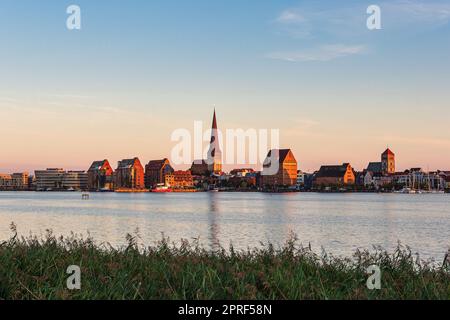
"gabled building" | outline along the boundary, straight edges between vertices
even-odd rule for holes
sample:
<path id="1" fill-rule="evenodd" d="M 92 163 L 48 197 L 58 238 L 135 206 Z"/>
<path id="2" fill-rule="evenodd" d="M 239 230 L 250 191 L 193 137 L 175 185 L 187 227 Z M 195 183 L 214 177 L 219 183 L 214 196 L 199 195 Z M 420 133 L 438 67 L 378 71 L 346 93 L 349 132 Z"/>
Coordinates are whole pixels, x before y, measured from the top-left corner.
<path id="1" fill-rule="evenodd" d="M 190 170 L 192 175 L 197 176 L 206 176 L 210 174 L 210 172 L 208 168 L 208 165 L 205 160 L 195 160 L 192 164 Z"/>
<path id="2" fill-rule="evenodd" d="M 93 191 L 108 190 L 113 190 L 113 170 L 109 163 L 107 159 L 99 161 L 94 161 L 91 165 L 87 172 L 88 178 L 87 186 L 89 190 Z"/>
<path id="3" fill-rule="evenodd" d="M 342 185 L 346 185 L 355 184 L 355 173 L 353 169 L 349 163 L 345 163 L 341 165 L 329 165 L 321 166 L 320 170 L 316 173 L 314 181 L 314 186 L 319 186 Z"/>
<path id="4" fill-rule="evenodd" d="M 149 189 L 153 188 L 157 185 L 166 184 L 165 178 L 167 174 L 168 175 L 174 172 L 174 170 L 170 164 L 169 160 L 165 158 L 160 160 L 151 160 L 145 167 L 145 187 Z"/>
<path id="5" fill-rule="evenodd" d="M 263 165 L 262 179 L 262 183 L 264 187 L 271 187 L 280 186 L 289 187 L 296 186 L 297 180 L 297 161 L 293 153 L 290 149 L 271 149 L 268 153 Z"/>
<path id="6" fill-rule="evenodd" d="M 139 159 L 137 157 L 132 159 L 125 159 L 119 162 L 116 170 L 114 174 L 114 186 L 115 190 L 126 189 L 145 189 L 144 178 L 144 169 Z"/>
<path id="7" fill-rule="evenodd" d="M 371 172 L 373 174 L 382 174 L 383 172 L 383 167 L 382 162 L 370 162 L 366 170 L 364 171 L 369 172 Z"/>

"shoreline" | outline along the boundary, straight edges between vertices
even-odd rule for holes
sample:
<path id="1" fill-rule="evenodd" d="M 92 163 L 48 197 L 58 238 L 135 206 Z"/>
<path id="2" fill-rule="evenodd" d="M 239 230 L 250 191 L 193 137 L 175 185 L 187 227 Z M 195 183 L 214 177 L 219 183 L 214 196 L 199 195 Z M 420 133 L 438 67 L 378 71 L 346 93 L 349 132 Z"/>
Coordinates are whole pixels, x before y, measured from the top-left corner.
<path id="1" fill-rule="evenodd" d="M 217 191 L 199 190 L 174 190 L 166 192 L 159 192 L 151 191 L 146 189 L 144 190 L 129 190 L 107 191 L 99 191 L 77 190 L 72 191 L 64 190 L 41 191 L 31 190 L 0 190 L 0 193 L 5 192 L 13 192 L 22 193 L 26 192 L 41 193 L 88 193 L 96 194 L 107 193 L 151 193 L 155 194 L 174 193 L 207 193 L 211 192 L 230 193 L 255 193 L 278 194 L 301 193 L 309 193 L 332 194 L 349 194 L 347 193 L 356 194 L 408 194 L 405 193 L 390 191 L 357 190 L 335 191 L 322 191 L 314 190 L 302 191 L 298 190 L 280 191 L 247 190 L 221 190 Z M 431 192 L 425 191 L 420 193 L 416 193 L 416 195 L 434 194 L 449 194 L 450 190 L 442 190 L 443 192 L 439 193 L 435 192 Z"/>

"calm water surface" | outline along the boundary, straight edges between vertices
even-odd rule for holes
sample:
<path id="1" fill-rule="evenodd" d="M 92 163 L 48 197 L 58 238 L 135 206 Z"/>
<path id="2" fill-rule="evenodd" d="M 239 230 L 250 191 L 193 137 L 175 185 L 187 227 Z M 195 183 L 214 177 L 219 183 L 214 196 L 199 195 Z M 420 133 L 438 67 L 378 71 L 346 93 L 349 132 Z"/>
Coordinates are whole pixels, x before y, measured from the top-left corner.
<path id="1" fill-rule="evenodd" d="M 97 242 L 109 242 L 116 247 L 125 244 L 125 235 L 138 229 L 144 244 L 151 245 L 162 238 L 162 234 L 174 240 L 199 238 L 204 247 L 212 248 L 219 244 L 227 247 L 231 242 L 236 248 L 259 247 L 261 242 L 283 244 L 291 233 L 295 233 L 303 245 L 310 244 L 316 252 L 321 252 L 321 247 L 334 255 L 349 256 L 358 248 L 370 248 L 377 244 L 391 251 L 399 241 L 409 246 L 424 258 L 442 259 L 450 244 L 450 194 L 435 195 L 371 194 L 329 194 L 307 193 L 275 194 L 251 193 L 174 193 L 160 194 L 148 193 L 136 194 L 92 193 L 89 201 L 82 201 L 80 193 L 0 192 L 0 240 L 6 240 L 12 235 L 9 226 L 12 221 L 16 224 L 21 235 L 33 234 L 38 235 L 45 234 L 45 229 L 52 229 L 56 235 L 68 235 L 72 232 L 85 235 L 89 232 Z"/>

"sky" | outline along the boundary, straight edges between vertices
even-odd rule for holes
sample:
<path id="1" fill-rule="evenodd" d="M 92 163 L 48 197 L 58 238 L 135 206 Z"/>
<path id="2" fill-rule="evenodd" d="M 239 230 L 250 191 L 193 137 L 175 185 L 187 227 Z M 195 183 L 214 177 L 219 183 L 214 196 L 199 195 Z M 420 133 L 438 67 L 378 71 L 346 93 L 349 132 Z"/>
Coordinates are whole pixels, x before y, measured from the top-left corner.
<path id="1" fill-rule="evenodd" d="M 280 147 L 292 149 L 302 170 L 311 172 L 326 164 L 349 162 L 358 170 L 365 168 L 369 161 L 379 161 L 380 155 L 388 146 L 395 152 L 398 170 L 419 166 L 425 169 L 450 169 L 450 76 L 450 2 L 438 0 L 341 1 L 241 0 L 151 0 L 94 0 L 1 0 L 0 5 L 0 173 L 56 167 L 87 170 L 93 160 L 109 159 L 114 167 L 117 160 L 138 156 L 142 162 L 169 156 L 175 144 L 170 138 L 173 131 L 182 128 L 193 130 L 193 121 L 200 120 L 209 127 L 215 105 L 220 129 L 280 129 Z M 81 8 L 81 30 L 68 30 L 66 8 L 73 3 Z M 366 25 L 368 5 L 377 4 L 381 10 L 381 30 L 369 30 Z"/>

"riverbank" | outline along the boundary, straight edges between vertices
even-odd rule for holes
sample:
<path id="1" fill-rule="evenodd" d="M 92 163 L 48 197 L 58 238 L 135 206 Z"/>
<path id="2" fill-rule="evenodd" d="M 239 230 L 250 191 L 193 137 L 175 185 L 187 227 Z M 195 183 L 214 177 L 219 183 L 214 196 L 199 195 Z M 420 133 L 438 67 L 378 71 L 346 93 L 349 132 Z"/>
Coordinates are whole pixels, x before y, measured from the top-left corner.
<path id="1" fill-rule="evenodd" d="M 391 254 L 380 250 L 357 252 L 352 259 L 340 259 L 325 255 L 319 257 L 307 248 L 299 247 L 294 239 L 278 250 L 272 246 L 241 252 L 230 250 L 207 251 L 195 244 L 184 241 L 181 246 L 173 246 L 166 239 L 151 247 L 141 248 L 136 244 L 136 238 L 127 235 L 128 245 L 120 249 L 114 248 L 106 244 L 96 245 L 92 239 L 70 238 L 56 238 L 49 232 L 43 240 L 33 237 L 19 239 L 16 235 L 0 245 L 0 299 L 450 299 L 450 274 L 448 266 L 416 263 L 415 258 L 407 248 L 400 247 Z M 67 277 L 66 270 L 71 265 L 81 266 L 81 290 L 68 290 L 66 286 Z M 366 285 L 367 279 L 366 268 L 371 265 L 378 265 L 381 270 L 381 290 L 369 290 Z"/>

